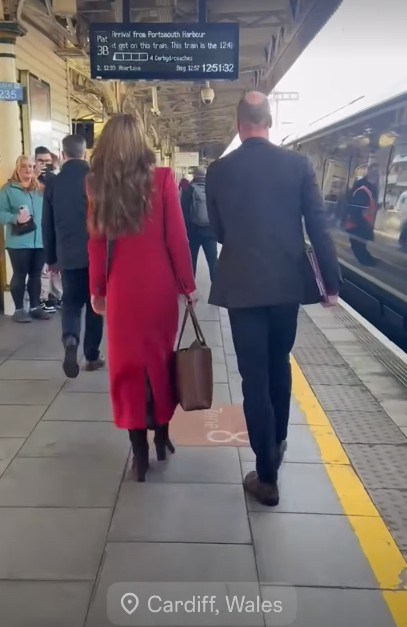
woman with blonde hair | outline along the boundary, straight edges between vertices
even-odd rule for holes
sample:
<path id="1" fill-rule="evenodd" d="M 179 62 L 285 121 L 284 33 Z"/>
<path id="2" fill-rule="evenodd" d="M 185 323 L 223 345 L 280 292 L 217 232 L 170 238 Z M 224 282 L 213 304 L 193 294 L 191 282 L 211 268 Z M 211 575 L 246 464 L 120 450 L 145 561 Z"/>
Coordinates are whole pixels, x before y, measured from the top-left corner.
<path id="1" fill-rule="evenodd" d="M 41 274 L 45 261 L 41 228 L 43 199 L 42 188 L 36 177 L 34 164 L 27 156 L 20 156 L 17 160 L 15 169 L 10 179 L 0 192 L 0 224 L 6 226 L 6 245 L 13 271 L 13 275 L 10 284 L 10 290 L 15 306 L 14 321 L 21 323 L 31 322 L 33 318 L 42 320 L 49 319 L 49 315 L 40 307 L 41 281 Z M 30 301 L 30 312 L 26 312 L 24 308 L 24 298 L 27 278 L 27 289 Z"/>
<path id="2" fill-rule="evenodd" d="M 150 147 L 139 115 L 120 114 L 111 118 L 104 128 L 92 156 L 88 182 L 90 238 L 89 242 L 90 288 L 94 310 L 101 315 L 107 314 L 109 371 L 111 396 L 116 427 L 128 430 L 134 454 L 133 467 L 139 481 L 144 481 L 149 464 L 148 428 L 155 431 L 154 439 L 158 460 L 166 459 L 166 449 L 174 452 L 167 429 L 176 407 L 172 378 L 172 359 L 178 324 L 178 299 L 180 294 L 194 300 L 195 285 L 186 231 L 179 200 L 177 185 L 170 169 L 155 167 L 155 155 Z"/>

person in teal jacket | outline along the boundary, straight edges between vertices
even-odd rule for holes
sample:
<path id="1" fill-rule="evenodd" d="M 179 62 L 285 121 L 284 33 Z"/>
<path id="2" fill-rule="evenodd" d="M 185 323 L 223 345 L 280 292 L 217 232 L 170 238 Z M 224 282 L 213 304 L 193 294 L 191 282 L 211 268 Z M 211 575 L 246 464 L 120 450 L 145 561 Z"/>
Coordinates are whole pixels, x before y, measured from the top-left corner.
<path id="1" fill-rule="evenodd" d="M 13 318 L 16 322 L 30 322 L 34 319 L 49 319 L 49 315 L 40 307 L 41 279 L 41 274 L 45 261 L 43 245 L 41 224 L 42 220 L 43 190 L 37 179 L 32 161 L 24 156 L 20 156 L 17 160 L 15 169 L 9 181 L 0 191 L 0 225 L 5 225 L 5 243 L 13 270 L 13 274 L 10 284 L 10 289 L 15 307 Z M 24 299 L 26 284 L 30 302 L 30 311 L 26 312 L 24 308 Z"/>

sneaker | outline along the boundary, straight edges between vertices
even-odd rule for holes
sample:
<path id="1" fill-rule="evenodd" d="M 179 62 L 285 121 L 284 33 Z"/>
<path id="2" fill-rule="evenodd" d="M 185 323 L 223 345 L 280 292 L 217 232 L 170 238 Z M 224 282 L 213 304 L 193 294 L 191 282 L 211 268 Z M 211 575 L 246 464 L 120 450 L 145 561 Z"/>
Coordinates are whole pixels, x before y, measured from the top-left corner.
<path id="1" fill-rule="evenodd" d="M 40 320 L 49 320 L 50 316 L 48 312 L 44 310 L 41 306 L 38 307 L 30 309 L 30 314 L 33 319 Z"/>
<path id="2" fill-rule="evenodd" d="M 12 320 L 18 323 L 28 323 L 32 322 L 32 319 L 28 312 L 23 309 L 19 309 L 14 312 L 14 313 L 12 317 Z"/>
<path id="3" fill-rule="evenodd" d="M 79 366 L 77 358 L 78 343 L 75 337 L 70 336 L 65 339 L 64 345 L 65 351 L 65 355 L 63 363 L 63 368 L 65 375 L 69 378 L 76 378 L 79 374 Z"/>
<path id="4" fill-rule="evenodd" d="M 56 313 L 56 308 L 52 303 L 52 301 L 42 301 L 41 304 L 41 308 L 48 313 Z"/>
<path id="5" fill-rule="evenodd" d="M 256 471 L 252 471 L 247 474 L 244 480 L 244 490 L 260 503 L 264 505 L 273 507 L 279 505 L 279 493 L 277 483 L 269 484 L 262 483 L 259 479 Z"/>
<path id="6" fill-rule="evenodd" d="M 61 308 L 62 310 L 62 299 L 59 299 L 58 301 L 57 299 L 56 308 L 60 310 Z"/>
<path id="7" fill-rule="evenodd" d="M 90 361 L 86 361 L 85 367 L 85 371 L 91 372 L 99 370 L 105 367 L 105 359 L 102 357 L 100 357 L 96 360 Z"/>

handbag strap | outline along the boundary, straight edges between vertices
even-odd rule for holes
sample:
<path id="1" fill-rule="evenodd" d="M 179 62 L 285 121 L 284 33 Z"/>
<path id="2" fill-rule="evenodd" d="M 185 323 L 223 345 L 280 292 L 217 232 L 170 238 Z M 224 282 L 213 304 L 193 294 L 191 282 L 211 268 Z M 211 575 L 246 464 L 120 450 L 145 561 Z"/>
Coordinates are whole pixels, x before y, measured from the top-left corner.
<path id="1" fill-rule="evenodd" d="M 206 341 L 199 323 L 197 318 L 192 304 L 188 303 L 186 307 L 178 342 L 177 349 L 178 350 L 180 349 L 181 343 L 185 330 L 188 317 L 190 317 L 194 328 L 195 335 L 197 340 L 203 347 L 207 347 Z"/>

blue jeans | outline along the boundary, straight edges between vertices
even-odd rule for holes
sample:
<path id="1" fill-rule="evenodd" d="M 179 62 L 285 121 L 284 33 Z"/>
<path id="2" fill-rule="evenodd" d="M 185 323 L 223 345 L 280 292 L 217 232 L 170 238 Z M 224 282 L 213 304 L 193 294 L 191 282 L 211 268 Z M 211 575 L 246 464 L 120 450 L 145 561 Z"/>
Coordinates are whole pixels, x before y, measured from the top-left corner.
<path id="1" fill-rule="evenodd" d="M 211 282 L 213 282 L 217 261 L 217 239 L 211 234 L 205 226 L 201 230 L 197 227 L 189 232 L 188 236 L 191 255 L 194 273 L 196 275 L 198 257 L 201 246 L 202 247 L 205 255 L 209 270 L 210 278 Z"/>
<path id="2" fill-rule="evenodd" d="M 250 444 L 256 456 L 256 468 L 259 479 L 265 483 L 276 483 L 279 461 L 279 446 L 287 437 L 291 391 L 291 376 L 290 353 L 294 344 L 297 329 L 298 305 L 279 305 L 275 306 L 229 310 L 232 334 L 238 362 L 239 371 L 242 378 L 242 388 L 244 400 L 244 410 Z"/>

